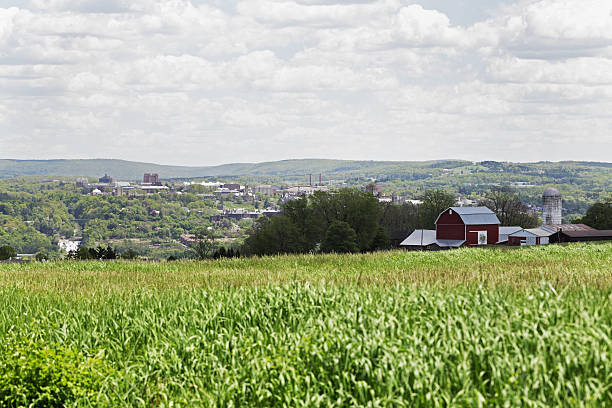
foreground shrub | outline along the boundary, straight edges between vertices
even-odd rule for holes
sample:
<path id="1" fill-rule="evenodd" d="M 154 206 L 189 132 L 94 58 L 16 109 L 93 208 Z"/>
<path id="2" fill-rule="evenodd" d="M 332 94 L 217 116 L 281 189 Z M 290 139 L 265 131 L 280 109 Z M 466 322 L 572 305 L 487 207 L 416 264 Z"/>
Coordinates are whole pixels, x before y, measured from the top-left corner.
<path id="1" fill-rule="evenodd" d="M 114 370 L 101 358 L 87 358 L 82 354 L 61 346 L 53 345 L 48 345 L 40 341 L 22 340 L 10 340 L 0 348 L 0 407 L 55 407 L 78 406 L 103 406 L 108 405 L 108 397 L 99 395 L 105 378 L 114 374 Z"/>

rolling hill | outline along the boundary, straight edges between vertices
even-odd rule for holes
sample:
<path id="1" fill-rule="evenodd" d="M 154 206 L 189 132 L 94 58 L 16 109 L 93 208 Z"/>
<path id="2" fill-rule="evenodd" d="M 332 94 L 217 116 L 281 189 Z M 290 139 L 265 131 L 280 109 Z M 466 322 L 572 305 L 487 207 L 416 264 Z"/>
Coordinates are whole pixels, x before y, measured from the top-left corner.
<path id="1" fill-rule="evenodd" d="M 48 160 L 24 160 L 2 159 L 0 163 L 0 177 L 7 178 L 28 175 L 55 176 L 86 176 L 93 177 L 100 176 L 106 173 L 117 179 L 128 180 L 140 179 L 144 173 L 150 172 L 159 173 L 161 179 L 206 177 L 210 176 L 261 176 L 300 177 L 309 174 L 325 173 L 328 177 L 336 175 L 370 175 L 394 173 L 402 169 L 421 168 L 425 167 L 438 168 L 446 166 L 452 168 L 471 164 L 471 162 L 459 161 L 399 162 L 363 161 L 313 159 L 288 160 L 260 163 L 235 163 L 216 166 L 199 167 L 177 166 L 172 166 L 112 159 L 70 159 Z"/>

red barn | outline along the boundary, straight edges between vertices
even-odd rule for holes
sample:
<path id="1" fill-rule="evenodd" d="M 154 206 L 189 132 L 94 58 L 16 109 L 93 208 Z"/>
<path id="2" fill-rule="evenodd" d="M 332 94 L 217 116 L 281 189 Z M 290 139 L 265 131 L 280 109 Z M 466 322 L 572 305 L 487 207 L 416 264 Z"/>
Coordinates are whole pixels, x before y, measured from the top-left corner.
<path id="1" fill-rule="evenodd" d="M 436 221 L 436 238 L 439 245 L 443 247 L 452 247 L 487 245 L 493 245 L 498 243 L 499 239 L 499 228 L 500 222 L 495 213 L 486 207 L 451 207 L 439 215 Z"/>

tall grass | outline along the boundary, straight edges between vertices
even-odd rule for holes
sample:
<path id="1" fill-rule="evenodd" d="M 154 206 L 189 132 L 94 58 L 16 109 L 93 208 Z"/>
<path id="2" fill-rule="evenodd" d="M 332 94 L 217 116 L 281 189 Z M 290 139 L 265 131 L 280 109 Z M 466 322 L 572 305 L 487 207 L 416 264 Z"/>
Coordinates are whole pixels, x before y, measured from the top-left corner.
<path id="1" fill-rule="evenodd" d="M 385 286 L 400 283 L 408 285 L 440 287 L 472 286 L 528 288 L 545 280 L 556 287 L 577 287 L 612 288 L 612 243 L 556 245 L 513 249 L 465 249 L 441 252 L 404 252 L 400 251 L 358 255 L 303 255 L 209 261 L 201 262 L 189 261 L 166 263 L 128 262 L 68 262 L 0 265 L 0 286 L 18 287 L 31 292 L 41 291 L 45 293 L 52 291 L 75 294 L 89 294 L 93 292 L 126 292 L 141 288 L 155 289 L 254 286 L 280 285 L 296 281 L 345 285 Z"/>
<path id="2" fill-rule="evenodd" d="M 538 248 L 516 251 L 472 250 L 437 253 L 384 253 L 371 255 L 310 257 L 304 256 L 171 264 L 119 263 L 68 263 L 0 267 L 0 379 L 15 351 L 10 344 L 44 344 L 44 354 L 89 357 L 104 367 L 104 380 L 87 370 L 79 379 L 91 374 L 97 391 L 86 390 L 79 399 L 64 401 L 66 406 L 152 407 L 157 406 L 249 406 L 324 407 L 332 406 L 425 407 L 531 406 L 604 407 L 612 404 L 612 244 Z"/>

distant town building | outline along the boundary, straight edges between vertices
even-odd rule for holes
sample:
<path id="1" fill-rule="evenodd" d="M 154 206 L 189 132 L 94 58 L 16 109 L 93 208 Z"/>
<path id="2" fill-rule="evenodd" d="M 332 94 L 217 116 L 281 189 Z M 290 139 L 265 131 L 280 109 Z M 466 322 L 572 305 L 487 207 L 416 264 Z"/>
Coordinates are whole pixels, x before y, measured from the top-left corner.
<path id="1" fill-rule="evenodd" d="M 156 173 L 145 173 L 143 179 L 143 183 L 145 184 L 158 185 L 160 184 L 159 179 L 159 175 Z"/>
<path id="2" fill-rule="evenodd" d="M 265 195 L 272 195 L 274 192 L 274 190 L 272 186 L 270 185 L 259 185 L 254 188 L 254 193 L 259 193 Z"/>
<path id="3" fill-rule="evenodd" d="M 113 183 L 114 180 L 107 174 L 105 172 L 105 175 L 103 177 L 99 178 L 99 183 L 106 183 L 108 184 Z"/>
<path id="4" fill-rule="evenodd" d="M 86 178 L 77 178 L 76 182 L 76 186 L 80 188 L 86 187 L 89 183 L 89 180 Z"/>
<path id="5" fill-rule="evenodd" d="M 542 198 L 543 204 L 543 224 L 548 225 L 560 225 L 562 222 L 562 197 L 560 192 L 555 188 L 550 187 L 546 189 L 543 194 Z"/>
<path id="6" fill-rule="evenodd" d="M 241 188 L 240 184 L 225 184 L 221 187 L 228 190 L 233 190 L 240 191 L 241 189 Z"/>

